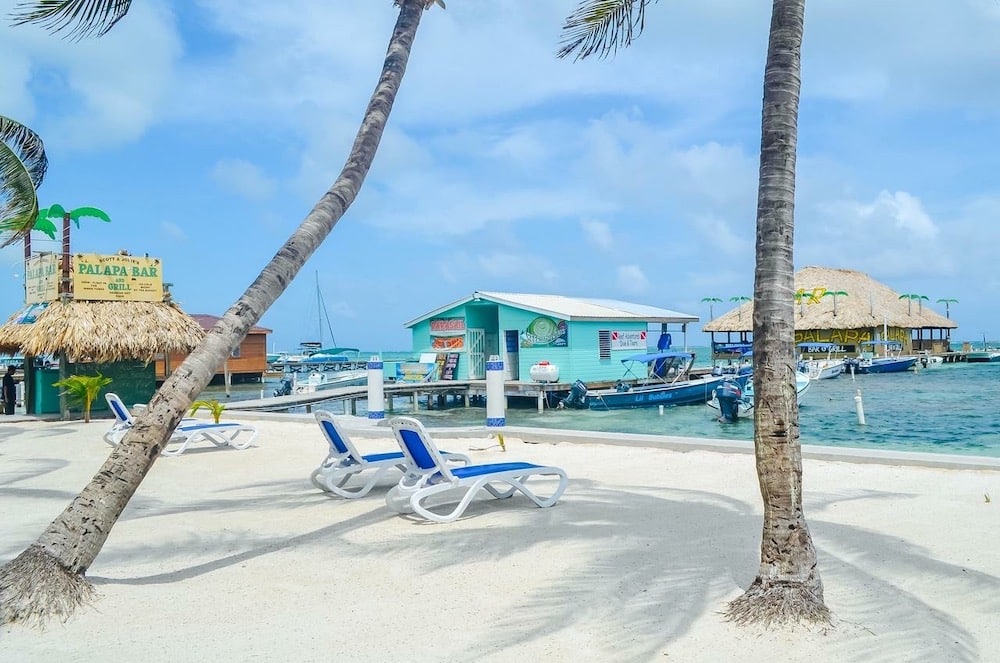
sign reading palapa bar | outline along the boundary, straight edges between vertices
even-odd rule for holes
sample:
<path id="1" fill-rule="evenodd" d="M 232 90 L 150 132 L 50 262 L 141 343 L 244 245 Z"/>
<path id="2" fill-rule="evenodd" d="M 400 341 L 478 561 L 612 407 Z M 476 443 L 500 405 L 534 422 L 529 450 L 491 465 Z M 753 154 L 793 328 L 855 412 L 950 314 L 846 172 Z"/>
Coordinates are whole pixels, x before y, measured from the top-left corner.
<path id="1" fill-rule="evenodd" d="M 75 254 L 73 264 L 73 295 L 75 300 L 105 300 L 163 302 L 163 284 L 160 259 L 154 258 L 120 255 Z"/>
<path id="2" fill-rule="evenodd" d="M 25 274 L 25 304 L 32 304 L 50 302 L 58 299 L 58 286 L 60 277 L 59 270 L 59 258 L 53 254 L 43 254 L 31 257 L 26 263 Z"/>

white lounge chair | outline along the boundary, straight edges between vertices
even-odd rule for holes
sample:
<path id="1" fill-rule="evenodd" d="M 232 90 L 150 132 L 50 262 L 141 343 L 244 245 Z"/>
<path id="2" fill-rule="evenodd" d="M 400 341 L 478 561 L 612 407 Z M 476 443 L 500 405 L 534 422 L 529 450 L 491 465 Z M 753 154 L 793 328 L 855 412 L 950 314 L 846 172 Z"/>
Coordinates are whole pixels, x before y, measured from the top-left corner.
<path id="1" fill-rule="evenodd" d="M 507 499 L 519 491 L 540 507 L 549 507 L 556 503 L 566 488 L 568 481 L 566 473 L 558 467 L 537 465 L 525 462 L 507 462 L 471 465 L 465 467 L 449 468 L 427 431 L 418 420 L 407 417 L 396 417 L 389 422 L 395 437 L 407 459 L 407 470 L 397 486 L 391 489 L 386 497 L 386 504 L 392 510 L 402 513 L 415 513 L 429 520 L 440 522 L 450 522 L 460 517 L 481 488 L 497 499 Z M 559 482 L 550 497 L 540 497 L 526 485 L 531 477 L 555 477 Z M 436 500 L 434 505 L 428 505 L 426 500 L 454 490 L 459 496 L 457 505 L 445 512 L 435 511 L 431 507 L 440 509 L 441 503 Z"/>
<path id="2" fill-rule="evenodd" d="M 329 445 L 328 455 L 317 469 L 312 472 L 310 479 L 317 488 L 349 499 L 362 497 L 368 494 L 386 472 L 394 468 L 406 472 L 406 457 L 399 451 L 364 455 L 360 453 L 350 437 L 336 421 L 332 414 L 324 410 L 317 410 L 314 414 L 316 420 Z M 471 459 L 461 453 L 442 452 L 443 458 L 450 462 L 468 464 Z M 360 487 L 344 488 L 353 477 L 369 472 L 366 482 Z"/>
<path id="3" fill-rule="evenodd" d="M 167 445 L 177 445 L 170 448 L 164 448 L 161 454 L 167 456 L 176 456 L 184 452 L 192 443 L 204 440 L 210 441 L 217 446 L 227 446 L 237 449 L 245 449 L 251 445 L 258 433 L 257 428 L 250 424 L 235 422 L 208 422 L 194 418 L 184 418 L 173 432 Z M 108 392 L 104 396 L 116 418 L 110 430 L 105 433 L 104 440 L 112 446 L 117 446 L 134 423 L 134 417 L 117 394 Z"/>

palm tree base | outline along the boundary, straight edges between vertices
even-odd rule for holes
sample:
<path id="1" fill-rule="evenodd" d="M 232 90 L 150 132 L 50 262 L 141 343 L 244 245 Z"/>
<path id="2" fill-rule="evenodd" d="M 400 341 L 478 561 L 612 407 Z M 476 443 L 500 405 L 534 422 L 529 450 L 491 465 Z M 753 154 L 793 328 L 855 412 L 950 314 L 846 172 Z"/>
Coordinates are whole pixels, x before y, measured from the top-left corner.
<path id="1" fill-rule="evenodd" d="M 54 618 L 64 621 L 80 606 L 92 602 L 96 595 L 94 588 L 83 576 L 69 572 L 38 545 L 32 545 L 15 558 L 0 567 L 0 625 L 19 623 L 29 626 L 43 627 L 48 620 Z"/>
<path id="2" fill-rule="evenodd" d="M 727 620 L 743 625 L 758 624 L 766 627 L 772 624 L 804 623 L 813 624 L 831 624 L 831 615 L 824 602 L 822 586 L 817 579 L 814 583 L 807 582 L 773 581 L 765 583 L 759 576 L 743 595 L 729 603 L 725 615 Z"/>

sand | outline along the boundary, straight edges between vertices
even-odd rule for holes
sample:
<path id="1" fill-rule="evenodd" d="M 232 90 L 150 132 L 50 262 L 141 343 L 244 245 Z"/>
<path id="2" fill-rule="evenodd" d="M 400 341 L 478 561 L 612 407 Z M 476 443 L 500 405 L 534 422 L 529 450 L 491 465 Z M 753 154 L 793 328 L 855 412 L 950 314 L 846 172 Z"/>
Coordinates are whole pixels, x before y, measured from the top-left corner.
<path id="1" fill-rule="evenodd" d="M 476 502 L 458 522 L 433 525 L 387 511 L 383 498 L 391 479 L 366 498 L 348 501 L 318 492 L 307 478 L 326 454 L 316 423 L 306 417 L 260 415 L 256 445 L 244 451 L 199 446 L 176 458 L 160 458 L 129 505 L 88 574 L 100 595 L 97 603 L 42 631 L 15 626 L 0 632 L 0 661 L 139 661 L 144 662 L 263 661 L 1000 661 L 1000 462 L 986 468 L 909 466 L 907 458 L 856 454 L 833 460 L 805 458 L 805 511 L 817 549 L 833 627 L 774 629 L 740 627 L 725 621 L 720 612 L 755 578 L 759 556 L 761 505 L 752 456 L 743 449 L 672 440 L 669 448 L 651 448 L 647 439 L 603 434 L 604 444 L 567 433 L 508 431 L 506 454 L 482 431 L 437 433 L 441 446 L 470 453 L 476 462 L 515 458 L 564 467 L 570 486 L 557 506 L 539 510 L 524 498 Z M 101 439 L 110 422 L 0 422 L 0 561 L 7 561 L 32 542 L 90 478 L 111 450 Z M 389 432 L 351 419 L 364 452 L 394 449 Z"/>

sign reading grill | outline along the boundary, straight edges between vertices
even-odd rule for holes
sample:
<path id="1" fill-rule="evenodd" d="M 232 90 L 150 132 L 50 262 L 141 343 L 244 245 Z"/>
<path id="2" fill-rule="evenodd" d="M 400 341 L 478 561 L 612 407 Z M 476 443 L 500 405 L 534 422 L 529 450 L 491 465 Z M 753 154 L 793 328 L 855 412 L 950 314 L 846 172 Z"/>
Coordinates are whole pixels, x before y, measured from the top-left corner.
<path id="1" fill-rule="evenodd" d="M 163 302 L 163 284 L 160 259 L 154 258 L 120 255 L 76 254 L 73 259 L 73 297 L 77 300 L 102 300 Z"/>

